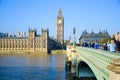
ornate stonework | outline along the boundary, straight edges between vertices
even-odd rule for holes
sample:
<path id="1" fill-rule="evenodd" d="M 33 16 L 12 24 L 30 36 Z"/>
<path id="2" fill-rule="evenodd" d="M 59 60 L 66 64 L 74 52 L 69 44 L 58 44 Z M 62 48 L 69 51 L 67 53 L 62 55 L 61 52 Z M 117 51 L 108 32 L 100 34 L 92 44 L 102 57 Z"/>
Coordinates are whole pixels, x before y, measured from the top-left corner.
<path id="1" fill-rule="evenodd" d="M 57 25 L 57 40 L 60 44 L 64 44 L 64 17 L 62 15 L 62 11 L 63 10 L 59 9 L 56 23 Z"/>

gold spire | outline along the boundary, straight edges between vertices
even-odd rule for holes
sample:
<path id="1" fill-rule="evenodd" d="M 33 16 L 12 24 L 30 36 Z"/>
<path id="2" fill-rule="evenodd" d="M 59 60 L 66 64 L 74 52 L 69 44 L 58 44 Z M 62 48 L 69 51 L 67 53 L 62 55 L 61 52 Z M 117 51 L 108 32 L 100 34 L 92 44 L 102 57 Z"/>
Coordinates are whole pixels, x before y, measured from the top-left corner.
<path id="1" fill-rule="evenodd" d="M 58 13 L 60 15 L 62 15 L 62 9 L 60 7 Z"/>

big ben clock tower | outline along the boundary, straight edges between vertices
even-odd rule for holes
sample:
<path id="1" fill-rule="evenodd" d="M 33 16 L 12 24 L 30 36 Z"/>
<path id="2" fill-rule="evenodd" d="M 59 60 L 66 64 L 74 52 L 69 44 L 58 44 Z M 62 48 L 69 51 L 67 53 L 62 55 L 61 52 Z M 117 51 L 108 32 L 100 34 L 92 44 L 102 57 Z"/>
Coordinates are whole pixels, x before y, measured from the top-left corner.
<path id="1" fill-rule="evenodd" d="M 57 42 L 61 43 L 59 44 L 64 44 L 64 17 L 62 15 L 62 11 L 63 10 L 59 9 L 56 23 L 57 25 Z"/>

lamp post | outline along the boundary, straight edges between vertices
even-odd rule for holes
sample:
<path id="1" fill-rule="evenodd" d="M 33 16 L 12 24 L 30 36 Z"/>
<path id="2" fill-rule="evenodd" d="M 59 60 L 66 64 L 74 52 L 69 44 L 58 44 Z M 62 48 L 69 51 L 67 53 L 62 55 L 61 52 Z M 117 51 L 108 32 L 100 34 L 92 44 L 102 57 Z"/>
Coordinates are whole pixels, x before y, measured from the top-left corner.
<path id="1" fill-rule="evenodd" d="M 76 30 L 74 26 L 73 31 L 73 35 L 74 37 L 73 42 L 73 46 L 75 46 L 75 38 Z"/>
<path id="2" fill-rule="evenodd" d="M 69 38 L 69 45 L 71 45 L 71 35 Z"/>

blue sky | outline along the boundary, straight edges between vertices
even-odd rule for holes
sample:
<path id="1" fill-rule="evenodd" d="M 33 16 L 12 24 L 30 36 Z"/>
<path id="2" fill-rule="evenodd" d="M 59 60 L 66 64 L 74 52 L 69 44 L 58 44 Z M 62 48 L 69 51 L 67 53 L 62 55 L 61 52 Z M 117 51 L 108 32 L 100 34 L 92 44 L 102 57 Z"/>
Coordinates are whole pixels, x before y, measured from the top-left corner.
<path id="1" fill-rule="evenodd" d="M 64 19 L 65 39 L 69 39 L 69 36 L 72 36 L 72 31 L 73 27 L 75 27 L 77 32 L 76 31 L 76 35 L 77 37 L 81 35 L 82 31 L 86 29 L 89 32 L 91 32 L 93 28 L 94 33 L 95 32 L 99 32 L 99 29 L 104 30 L 106 30 L 107 29 L 110 34 L 111 35 L 115 33 L 117 31 L 115 30 L 120 31 L 120 0 L 0 0 L 0 32 L 7 32 L 10 34 L 14 34 L 17 32 L 21 32 L 25 31 L 27 34 L 28 30 L 28 27 L 33 28 L 35 27 L 39 35 L 40 33 L 41 28 L 45 28 L 47 27 L 49 28 L 50 36 L 52 36 L 56 38 L 56 18 L 58 14 L 58 9 L 61 8 L 63 13 Z"/>

